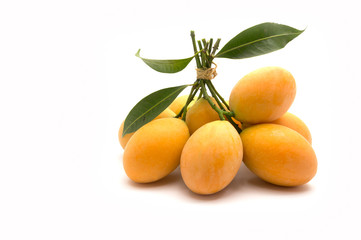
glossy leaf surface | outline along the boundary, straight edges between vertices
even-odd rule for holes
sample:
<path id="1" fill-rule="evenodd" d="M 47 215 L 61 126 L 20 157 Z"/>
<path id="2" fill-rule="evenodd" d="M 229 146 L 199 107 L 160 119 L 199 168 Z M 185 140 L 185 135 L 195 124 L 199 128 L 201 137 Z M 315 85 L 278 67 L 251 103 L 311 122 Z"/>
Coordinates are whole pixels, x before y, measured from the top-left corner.
<path id="1" fill-rule="evenodd" d="M 254 26 L 243 31 L 236 36 L 227 43 L 216 55 L 217 58 L 224 58 L 237 59 L 248 58 L 265 54 L 281 49 L 286 46 L 289 42 L 295 38 L 303 32 L 303 30 L 299 30 L 285 25 L 273 23 L 264 23 Z"/>
<path id="2" fill-rule="evenodd" d="M 182 59 L 166 60 L 162 60 L 148 59 L 140 57 L 140 48 L 137 53 L 135 55 L 140 58 L 150 67 L 155 70 L 159 72 L 166 73 L 175 73 L 180 71 L 184 69 L 190 62 L 194 57 L 194 56 L 188 58 Z"/>
<path id="3" fill-rule="evenodd" d="M 172 87 L 159 90 L 150 94 L 137 103 L 129 113 L 125 120 L 124 125 L 123 135 L 134 132 L 147 123 L 151 121 L 167 108 L 174 100 L 185 88 L 190 85 L 182 85 L 180 86 Z"/>

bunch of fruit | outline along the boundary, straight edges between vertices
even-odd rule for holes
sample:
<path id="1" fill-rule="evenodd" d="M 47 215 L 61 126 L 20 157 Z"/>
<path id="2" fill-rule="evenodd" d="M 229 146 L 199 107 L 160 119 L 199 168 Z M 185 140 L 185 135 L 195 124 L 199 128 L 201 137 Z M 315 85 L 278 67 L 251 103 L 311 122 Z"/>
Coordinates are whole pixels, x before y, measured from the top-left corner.
<path id="1" fill-rule="evenodd" d="M 317 169 L 317 159 L 311 144 L 311 134 L 304 122 L 294 115 L 287 112 L 294 100 L 296 93 L 296 83 L 291 73 L 281 67 L 264 67 L 247 74 L 235 85 L 230 95 L 229 101 L 225 101 L 215 89 L 212 80 L 216 74 L 211 66 L 214 58 L 218 57 L 239 58 L 254 51 L 254 47 L 244 48 L 244 36 L 253 44 L 258 41 L 264 45 L 264 51 L 255 55 L 268 53 L 271 46 L 275 46 L 274 42 L 268 42 L 274 36 L 279 36 L 278 30 L 290 31 L 285 25 L 265 23 L 246 30 L 238 35 L 223 47 L 216 56 L 216 52 L 219 41 L 211 49 L 213 40 L 199 42 L 199 52 L 195 45 L 194 34 L 191 34 L 193 42 L 195 55 L 188 62 L 194 57 L 200 72 L 189 95 L 176 97 L 187 85 L 164 89 L 149 95 L 140 101 L 131 111 L 119 129 L 119 141 L 124 150 L 123 161 L 124 170 L 129 178 L 138 183 L 149 183 L 164 178 L 179 166 L 184 183 L 192 191 L 199 194 L 214 194 L 229 185 L 238 172 L 242 162 L 256 175 L 265 181 L 282 186 L 297 186 L 307 183 L 315 176 Z M 174 72 L 182 70 L 188 63 L 182 68 L 179 63 L 185 60 L 153 60 L 141 58 L 147 65 L 160 72 Z M 257 33 L 269 31 L 270 37 Z M 290 34 L 295 34 L 295 30 L 291 28 Z M 272 40 L 278 43 L 279 39 L 276 37 Z M 195 96 L 199 90 L 199 97 Z M 263 48 L 258 45 L 258 50 Z"/>

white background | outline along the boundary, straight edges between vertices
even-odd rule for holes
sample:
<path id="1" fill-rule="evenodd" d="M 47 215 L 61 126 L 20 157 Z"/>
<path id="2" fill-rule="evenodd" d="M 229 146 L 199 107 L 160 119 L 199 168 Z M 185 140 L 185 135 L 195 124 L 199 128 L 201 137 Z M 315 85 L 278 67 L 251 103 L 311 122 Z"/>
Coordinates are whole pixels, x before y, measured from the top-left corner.
<path id="1" fill-rule="evenodd" d="M 183 1 L 83 1 L 79 0 L 49 1 L 5 1 L 0 2 L 0 239 L 252 239 L 360 239 L 360 148 L 360 47 L 361 31 L 358 1 Z M 154 72 L 133 55 L 142 47 L 142 56 L 150 58 L 181 58 L 193 55 L 189 32 L 194 29 L 198 38 L 222 38 L 221 46 L 242 30 L 265 21 L 281 23 L 306 31 L 280 51 L 254 58 L 241 60 L 217 59 L 218 75 L 214 83 L 221 94 L 227 98 L 234 84 L 245 74 L 259 67 L 277 65 L 288 69 L 295 77 L 297 84 L 297 96 L 290 110 L 306 122 L 313 134 L 313 146 L 318 157 L 319 169 L 315 178 L 307 185 L 297 188 L 281 188 L 262 182 L 242 166 L 235 180 L 222 192 L 209 196 L 197 196 L 185 188 L 178 170 L 159 182 L 143 185 L 132 183 L 126 176 L 122 167 L 122 150 L 116 137 L 119 125 L 133 106 L 146 95 L 158 89 L 194 82 L 194 61 L 181 73 L 171 75 Z"/>

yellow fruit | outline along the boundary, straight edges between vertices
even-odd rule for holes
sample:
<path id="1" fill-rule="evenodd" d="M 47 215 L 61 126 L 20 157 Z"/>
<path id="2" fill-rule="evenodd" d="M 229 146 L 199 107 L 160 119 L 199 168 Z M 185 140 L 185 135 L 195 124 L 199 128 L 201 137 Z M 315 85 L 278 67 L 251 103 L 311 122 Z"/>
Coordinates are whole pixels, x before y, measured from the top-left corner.
<path id="1" fill-rule="evenodd" d="M 199 194 L 210 194 L 215 193 L 225 188 L 234 178 L 241 164 L 243 154 L 241 137 L 229 122 L 220 120 L 208 123 L 197 130 L 189 139 L 184 147 L 181 158 L 180 168 L 182 177 L 187 187 L 192 191 Z"/>
<path id="2" fill-rule="evenodd" d="M 118 134 L 118 138 L 121 145 L 124 150 L 127 144 L 127 143 L 132 136 L 133 136 L 134 132 L 132 133 L 127 134 L 123 137 L 122 137 L 124 125 L 124 121 L 123 121 L 119 129 Z M 175 116 L 175 113 L 171 110 L 168 108 L 166 108 L 163 112 L 158 115 L 155 119 L 164 118 L 170 118 Z"/>
<path id="3" fill-rule="evenodd" d="M 184 121 L 174 118 L 163 118 L 161 119 L 153 120 L 136 131 L 129 141 L 124 151 L 123 160 L 124 169 L 128 177 L 134 181 L 140 183 L 154 182 L 166 176 L 174 170 L 179 165 L 181 153 L 184 146 L 189 137 L 189 131 Z"/>
<path id="4" fill-rule="evenodd" d="M 165 118 L 170 118 L 175 117 L 176 114 L 171 110 L 171 109 L 167 108 L 157 116 L 154 120 L 156 119 Z"/>
<path id="5" fill-rule="evenodd" d="M 178 114 L 182 109 L 186 103 L 189 96 L 190 95 L 184 95 L 179 97 L 178 97 L 172 102 L 168 108 L 174 112 L 176 114 Z M 188 109 L 193 105 L 195 101 L 193 99 L 188 106 Z"/>
<path id="6" fill-rule="evenodd" d="M 282 125 L 292 129 L 296 131 L 306 138 L 307 141 L 311 144 L 312 144 L 312 137 L 310 131 L 305 123 L 299 118 L 293 114 L 288 112 L 287 112 L 280 118 L 270 123 L 272 123 Z"/>
<path id="7" fill-rule="evenodd" d="M 294 100 L 296 92 L 296 84 L 292 75 L 285 69 L 278 67 L 264 67 L 250 73 L 243 77 L 234 87 L 231 93 L 229 103 L 230 101 L 230 108 L 235 114 L 235 118 L 242 122 L 254 124 L 257 123 L 270 122 L 280 118 L 283 114 L 287 112 Z"/>
<path id="8" fill-rule="evenodd" d="M 127 134 L 123 136 L 122 137 L 124 126 L 124 121 L 123 121 L 119 129 L 118 134 L 118 138 L 121 145 L 124 150 L 130 138 L 133 136 L 134 132 L 132 133 Z"/>
<path id="9" fill-rule="evenodd" d="M 246 129 L 240 134 L 243 145 L 244 156 L 243 161 L 248 168 L 260 178 L 270 183 L 282 186 L 296 186 L 304 184 L 308 182 L 315 176 L 317 169 L 317 159 L 313 148 L 305 138 L 297 132 L 285 126 L 274 124 L 259 124 Z"/>
<path id="10" fill-rule="evenodd" d="M 202 98 L 198 100 L 194 103 L 194 104 L 187 112 L 186 118 L 186 122 L 190 132 L 190 134 L 192 134 L 199 128 L 205 124 L 213 121 L 220 120 L 218 113 L 212 108 L 206 99 Z M 212 97 L 212 101 L 216 104 L 215 98 L 214 100 Z"/>

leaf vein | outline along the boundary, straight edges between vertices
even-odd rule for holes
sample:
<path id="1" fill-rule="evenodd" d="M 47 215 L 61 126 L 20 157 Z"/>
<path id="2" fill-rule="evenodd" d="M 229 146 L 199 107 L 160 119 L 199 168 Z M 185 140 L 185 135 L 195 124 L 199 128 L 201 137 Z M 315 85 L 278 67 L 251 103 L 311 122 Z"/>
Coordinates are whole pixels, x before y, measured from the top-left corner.
<path id="1" fill-rule="evenodd" d="M 132 126 L 133 126 L 135 122 L 139 119 L 143 117 L 149 112 L 161 103 L 163 102 L 170 97 L 175 94 L 182 89 L 183 89 L 188 86 L 183 86 L 182 88 L 178 89 L 177 89 L 173 92 L 168 95 L 156 104 L 154 105 L 145 112 L 142 114 L 140 116 L 130 123 L 130 124 L 124 131 L 124 133 L 127 133 L 128 129 Z"/>
<path id="2" fill-rule="evenodd" d="M 281 34 L 275 35 L 260 39 L 255 40 L 239 46 L 229 49 L 223 52 L 220 52 L 219 56 L 217 53 L 217 57 L 222 56 L 220 55 L 224 55 L 224 54 L 229 52 L 246 46 L 251 44 L 259 42 L 270 39 L 279 37 L 289 35 L 299 35 L 300 33 L 289 33 L 285 34 Z"/>

